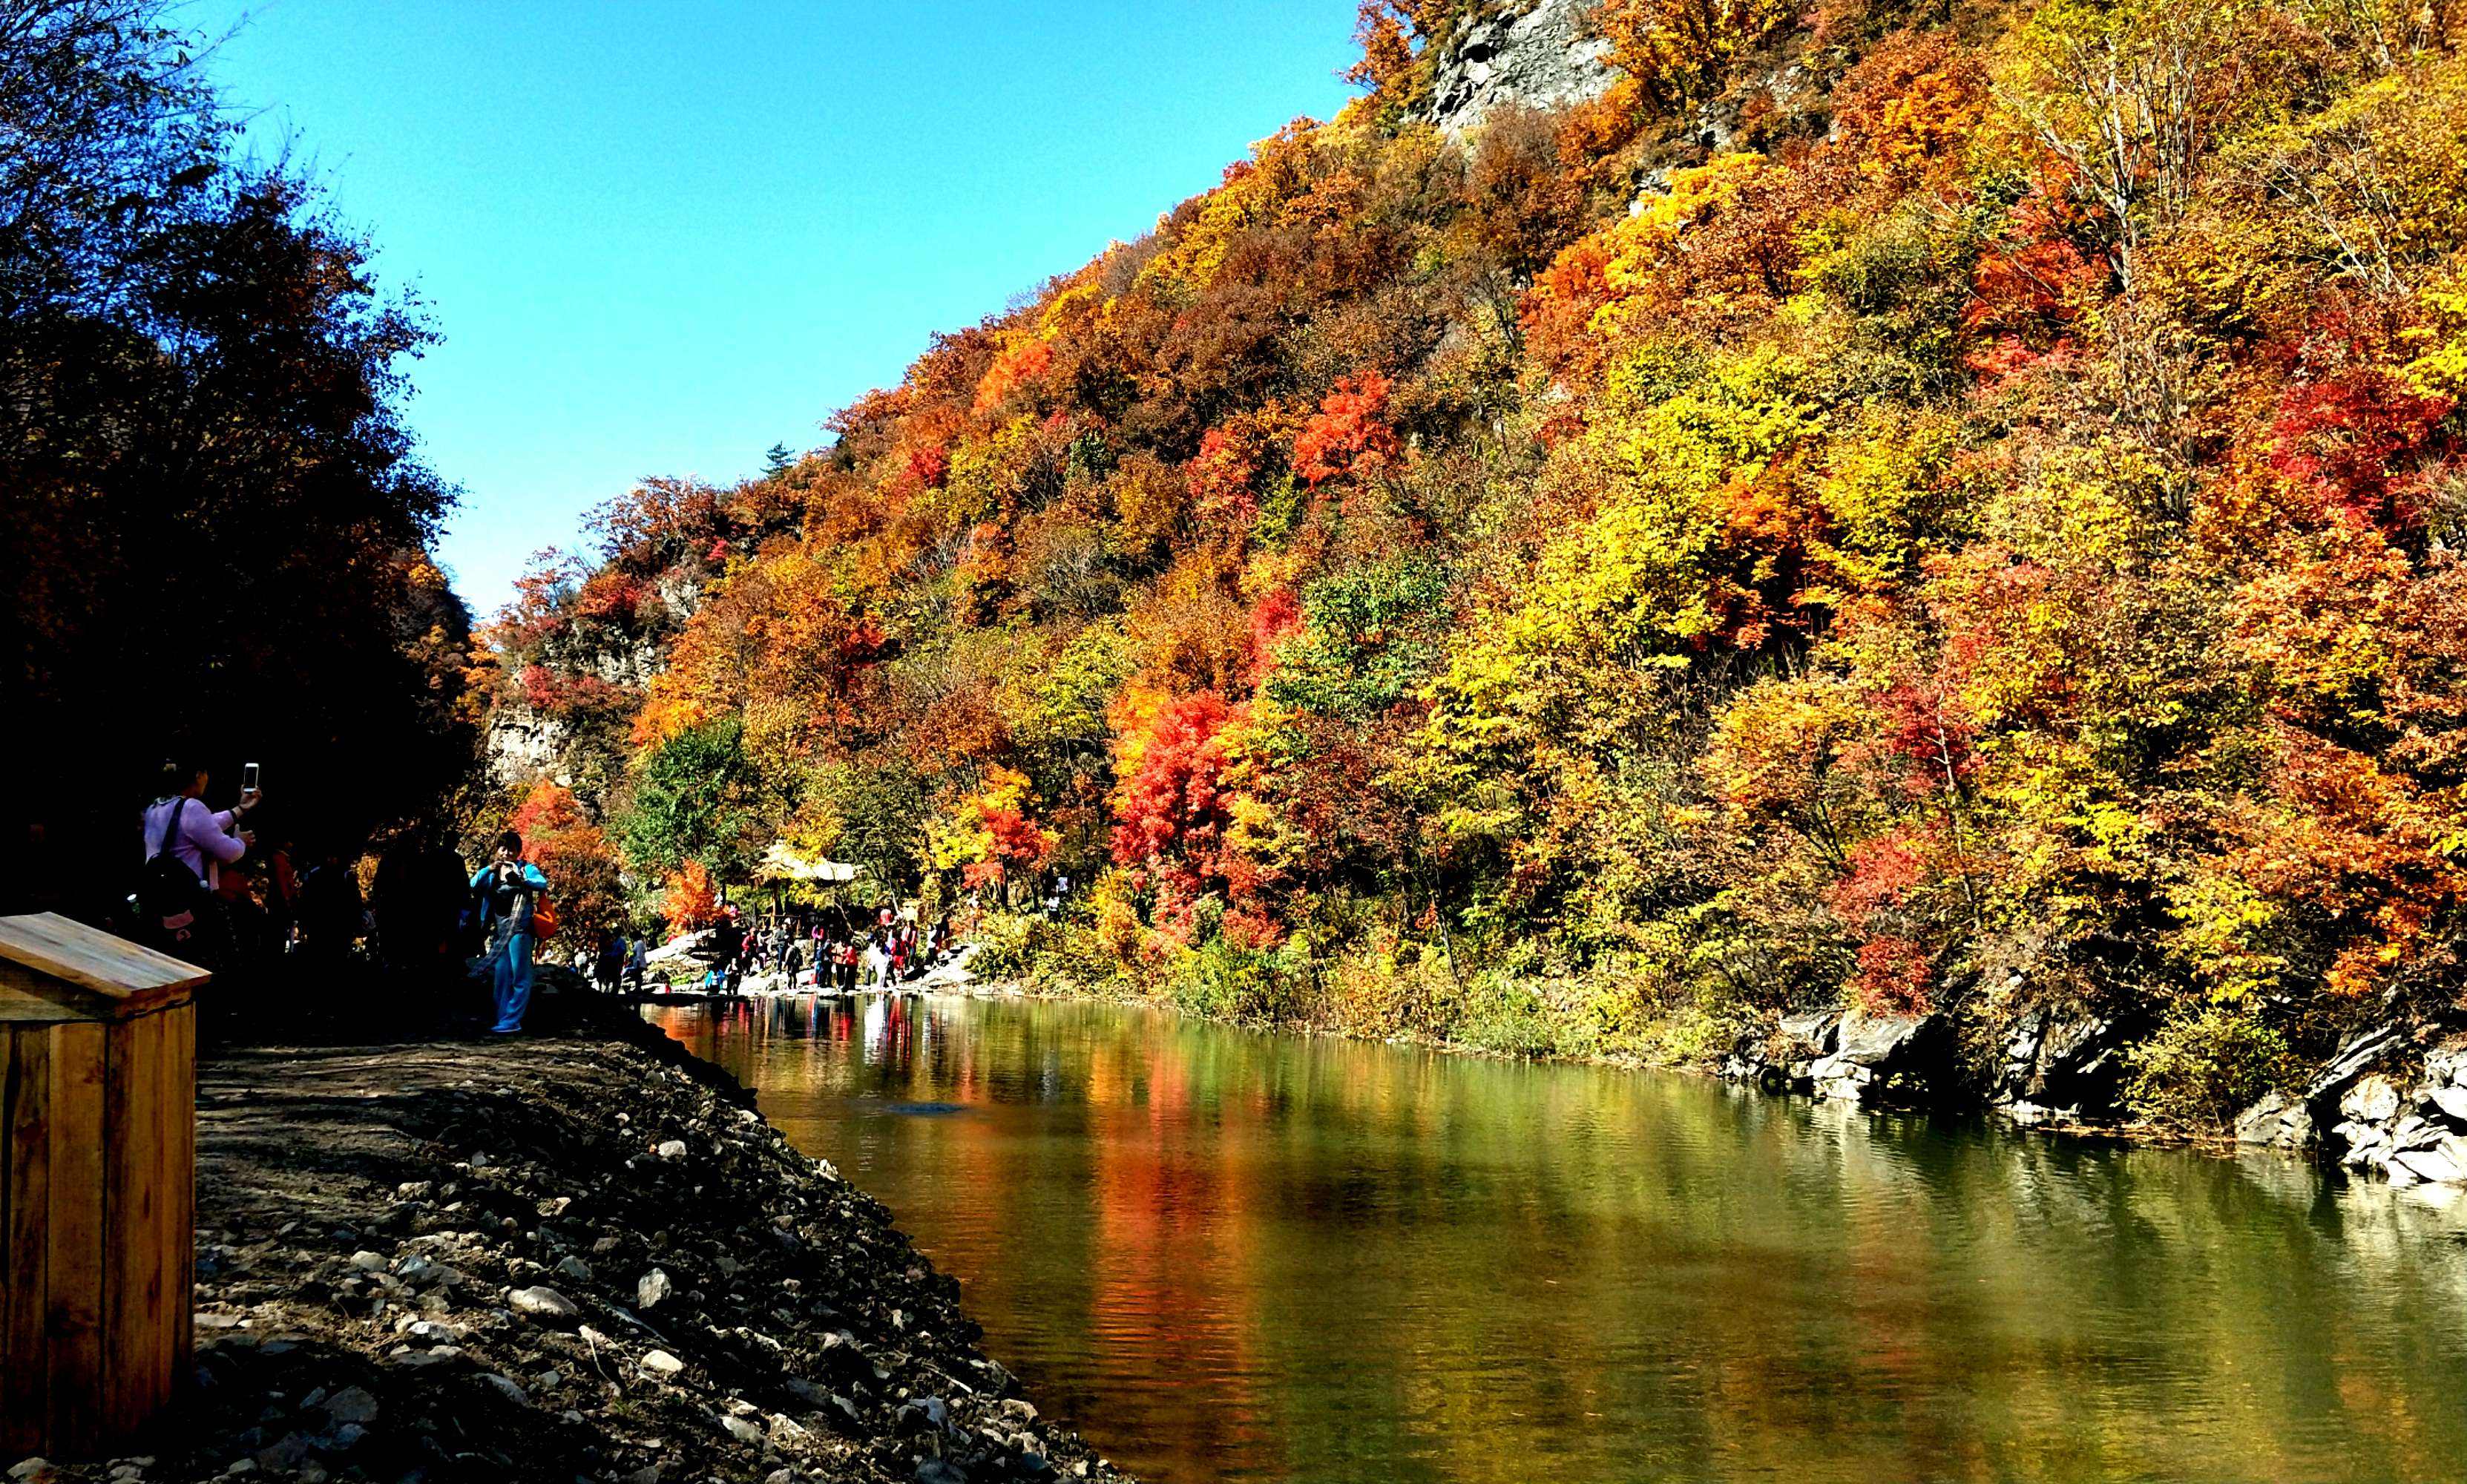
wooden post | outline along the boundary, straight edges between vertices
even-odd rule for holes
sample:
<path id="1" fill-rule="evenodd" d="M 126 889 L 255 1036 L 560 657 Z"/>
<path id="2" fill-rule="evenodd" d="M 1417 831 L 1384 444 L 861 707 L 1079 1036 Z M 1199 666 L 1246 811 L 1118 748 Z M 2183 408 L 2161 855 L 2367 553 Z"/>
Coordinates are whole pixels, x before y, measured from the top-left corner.
<path id="1" fill-rule="evenodd" d="M 5 1244 L 5 1281 L 0 1281 L 0 1455 L 98 1456 L 133 1434 L 170 1401 L 191 1359 L 194 1201 L 194 990 L 209 978 L 203 970 L 52 914 L 0 919 L 0 1244 Z"/>

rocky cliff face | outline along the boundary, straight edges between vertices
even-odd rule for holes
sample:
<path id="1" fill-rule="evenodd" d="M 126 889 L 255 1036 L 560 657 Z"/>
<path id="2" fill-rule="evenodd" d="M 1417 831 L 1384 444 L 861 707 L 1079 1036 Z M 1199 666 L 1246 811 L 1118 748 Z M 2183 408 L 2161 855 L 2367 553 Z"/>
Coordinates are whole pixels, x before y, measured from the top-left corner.
<path id="1" fill-rule="evenodd" d="M 1519 103 L 1538 109 L 1554 109 L 1589 100 L 1607 90 L 1615 76 L 1606 59 L 1608 44 L 1591 34 L 1586 18 L 1597 0 L 1518 0 L 1470 22 L 1449 38 L 1436 63 L 1431 107 L 1431 119 L 1451 138 L 1473 126 L 1498 107 Z"/>
<path id="2" fill-rule="evenodd" d="M 667 641 L 693 616 L 702 596 L 698 582 L 672 577 L 662 581 L 654 591 L 667 618 L 650 633 L 573 624 L 540 643 L 536 661 L 567 679 L 590 679 L 641 696 L 667 664 Z M 519 789 L 541 778 L 570 788 L 588 768 L 576 757 L 577 742 L 587 742 L 571 724 L 530 704 L 510 686 L 489 711 L 483 741 L 483 765 L 488 779 L 501 788 Z"/>
<path id="3" fill-rule="evenodd" d="M 511 789 L 543 778 L 570 788 L 572 769 L 565 765 L 565 756 L 571 738 L 566 725 L 518 701 L 503 701 L 490 713 L 484 738 L 483 758 L 487 776 L 497 787 Z"/>

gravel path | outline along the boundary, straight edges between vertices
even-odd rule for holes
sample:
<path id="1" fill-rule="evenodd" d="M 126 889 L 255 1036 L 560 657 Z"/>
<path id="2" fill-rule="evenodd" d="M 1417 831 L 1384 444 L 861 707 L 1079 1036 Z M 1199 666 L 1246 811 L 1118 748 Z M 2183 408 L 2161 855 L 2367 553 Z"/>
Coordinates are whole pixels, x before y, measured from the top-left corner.
<path id="1" fill-rule="evenodd" d="M 732 1083 L 637 1026 L 613 1017 L 571 1033 L 516 1040 L 222 1050 L 201 1066 L 196 1384 L 139 1457 L 73 1468 L 20 1465 L 14 1476 L 129 1481 L 265 1475 L 301 1479 L 878 1480 L 1120 1479 L 1076 1435 L 1044 1423 L 1006 1372 L 974 1348 L 980 1330 L 958 1310 L 956 1285 L 931 1268 L 877 1203 L 787 1145 Z"/>

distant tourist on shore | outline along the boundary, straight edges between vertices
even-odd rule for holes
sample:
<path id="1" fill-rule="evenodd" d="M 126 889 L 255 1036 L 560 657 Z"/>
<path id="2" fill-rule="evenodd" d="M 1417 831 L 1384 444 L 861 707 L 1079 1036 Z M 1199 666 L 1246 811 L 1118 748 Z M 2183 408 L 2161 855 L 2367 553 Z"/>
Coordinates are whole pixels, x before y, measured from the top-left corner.
<path id="1" fill-rule="evenodd" d="M 537 867 L 523 858 L 524 842 L 517 832 L 508 830 L 497 838 L 492 863 L 473 876 L 469 887 L 478 899 L 480 920 L 487 932 L 496 1008 L 493 1035 L 512 1035 L 521 1032 L 533 986 L 534 920 L 538 899 L 550 884 Z"/>
<path id="2" fill-rule="evenodd" d="M 742 961 L 747 949 L 745 929 L 736 908 L 731 904 L 713 930 L 713 976 L 706 986 L 719 993 L 734 993 L 742 975 Z"/>
<path id="3" fill-rule="evenodd" d="M 595 967 L 595 978 L 601 993 L 614 993 L 619 991 L 627 956 L 627 941 L 622 933 L 612 927 L 602 930 Z"/>
<path id="4" fill-rule="evenodd" d="M 297 950 L 306 962 L 330 968 L 343 965 L 351 955 L 352 947 L 368 932 L 369 911 L 351 864 L 332 842 L 318 846 L 312 866 L 300 878 L 300 896 L 296 922 Z"/>

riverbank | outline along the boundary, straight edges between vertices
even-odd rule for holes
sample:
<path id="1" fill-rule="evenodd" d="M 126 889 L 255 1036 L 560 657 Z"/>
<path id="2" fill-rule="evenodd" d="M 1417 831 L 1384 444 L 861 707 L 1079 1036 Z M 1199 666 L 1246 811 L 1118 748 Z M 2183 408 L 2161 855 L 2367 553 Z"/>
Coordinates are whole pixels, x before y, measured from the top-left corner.
<path id="1" fill-rule="evenodd" d="M 196 1385 L 129 1459 L 51 1470 L 57 1478 L 125 1483 L 270 1475 L 321 1479 L 851 1480 L 951 1484 L 972 1479 L 1121 1478 L 1076 1436 L 1041 1419 L 1003 1366 L 982 1354 L 953 1281 L 934 1270 L 875 1200 L 786 1144 L 736 1084 L 612 1007 L 576 1006 L 571 1028 L 507 1041 L 231 1045 L 200 1063 Z"/>
<path id="2" fill-rule="evenodd" d="M 1166 989 L 1148 993 L 1119 979 L 1092 988 L 1071 974 L 1068 954 L 1029 952 L 1020 974 L 982 987 L 989 992 L 1160 1006 L 1219 1023 L 1424 1047 L 1453 1054 L 1701 1074 L 1774 1095 L 1865 1107 L 1980 1112 L 2028 1131 L 2080 1141 L 2194 1147 L 2218 1155 L 2253 1148 L 2380 1178 L 2444 1203 L 2467 1188 L 2467 1041 L 2450 1022 L 2369 1021 L 2345 1034 L 2319 1062 L 2283 1064 L 2277 1084 L 2245 1106 L 2229 1105 L 2215 1125 L 2134 1117 L 2127 1092 L 2135 1058 L 2148 1049 L 2148 1037 L 2108 1018 L 2024 1011 L 1990 1026 L 1944 1015 L 1902 1016 L 1823 1010 L 1711 1027 L 1655 1026 L 1625 1039 L 1565 1034 L 1583 1016 L 1538 990 L 1519 1011 L 1472 1018 L 1470 1036 L 1439 1033 L 1360 994 L 1358 985 L 1278 1004 L 1273 1016 Z M 1500 1034 L 1502 1024 L 1524 1025 L 1531 1035 Z"/>

